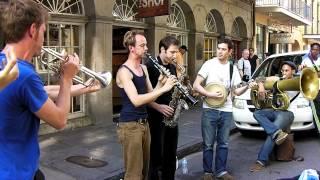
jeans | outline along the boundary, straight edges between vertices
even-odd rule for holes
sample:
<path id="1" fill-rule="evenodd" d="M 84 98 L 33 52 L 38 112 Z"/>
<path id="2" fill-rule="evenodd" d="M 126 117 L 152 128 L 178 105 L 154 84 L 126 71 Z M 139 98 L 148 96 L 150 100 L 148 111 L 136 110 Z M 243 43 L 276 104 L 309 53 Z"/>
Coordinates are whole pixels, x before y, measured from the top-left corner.
<path id="1" fill-rule="evenodd" d="M 213 149 L 215 141 L 217 141 L 216 149 L 215 164 L 215 172 L 217 176 L 221 175 L 226 172 L 226 165 L 228 153 L 228 142 L 230 130 L 233 121 L 232 112 L 226 112 L 220 111 L 213 109 L 204 109 L 202 115 L 202 125 L 203 151 L 203 166 L 204 172 L 208 173 L 212 173 Z"/>
<path id="2" fill-rule="evenodd" d="M 261 110 L 256 110 L 253 114 L 254 117 L 258 122 L 264 129 L 267 134 L 267 138 L 263 145 L 262 146 L 258 155 L 258 159 L 256 159 L 265 165 L 266 165 L 267 162 L 275 144 L 273 136 L 274 136 L 274 133 L 280 129 L 284 130 L 288 129 L 291 125 L 294 119 L 294 114 L 290 111 L 286 111 L 270 109 L 263 109 Z"/>
<path id="3" fill-rule="evenodd" d="M 142 124 L 135 122 L 120 122 L 117 129 L 117 132 L 120 143 L 122 144 L 124 160 L 125 171 L 125 175 L 124 180 L 146 180 L 148 176 L 149 165 L 150 139 L 150 132 L 148 123 Z"/>

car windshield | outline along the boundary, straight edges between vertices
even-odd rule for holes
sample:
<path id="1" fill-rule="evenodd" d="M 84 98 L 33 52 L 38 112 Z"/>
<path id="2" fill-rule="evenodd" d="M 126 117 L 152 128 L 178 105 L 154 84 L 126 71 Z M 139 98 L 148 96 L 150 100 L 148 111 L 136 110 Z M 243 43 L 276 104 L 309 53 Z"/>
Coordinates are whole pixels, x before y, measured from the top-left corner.
<path id="1" fill-rule="evenodd" d="M 254 80 L 256 77 L 278 76 L 282 76 L 281 73 L 281 64 L 285 61 L 289 61 L 294 62 L 297 66 L 297 67 L 301 64 L 302 60 L 302 56 L 305 54 L 300 54 L 296 55 L 289 55 L 276 57 L 270 58 L 265 60 L 254 74 L 253 76 Z"/>

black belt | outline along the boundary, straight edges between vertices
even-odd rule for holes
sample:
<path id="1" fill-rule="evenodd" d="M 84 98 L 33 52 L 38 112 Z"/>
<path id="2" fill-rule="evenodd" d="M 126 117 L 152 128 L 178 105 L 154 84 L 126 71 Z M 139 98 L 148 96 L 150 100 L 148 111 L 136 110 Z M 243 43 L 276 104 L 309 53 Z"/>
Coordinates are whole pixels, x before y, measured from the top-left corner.
<path id="1" fill-rule="evenodd" d="M 119 121 L 119 123 L 123 123 L 136 122 L 140 124 L 146 124 L 148 122 L 147 118 L 139 118 L 139 119 L 127 121 Z"/>

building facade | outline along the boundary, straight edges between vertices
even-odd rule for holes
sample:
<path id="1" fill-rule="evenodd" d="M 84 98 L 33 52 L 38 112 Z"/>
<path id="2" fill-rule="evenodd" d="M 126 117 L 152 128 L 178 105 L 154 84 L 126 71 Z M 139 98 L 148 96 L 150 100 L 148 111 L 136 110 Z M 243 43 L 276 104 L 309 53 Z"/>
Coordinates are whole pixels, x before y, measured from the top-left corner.
<path id="1" fill-rule="evenodd" d="M 320 43 L 320 0 L 309 0 L 308 3 L 310 4 L 312 11 L 313 16 L 311 25 L 306 25 L 303 27 L 301 27 L 301 31 L 305 32 L 304 33 L 303 38 L 305 42 L 305 44 L 304 49 L 308 49 L 310 48 L 308 45 L 315 42 Z"/>
<path id="2" fill-rule="evenodd" d="M 67 127 L 71 128 L 93 124 L 106 123 L 111 123 L 121 107 L 119 94 L 119 90 L 115 83 L 115 76 L 119 66 L 127 59 L 127 52 L 122 45 L 123 36 L 126 31 L 136 29 L 144 32 L 147 37 L 149 52 L 156 56 L 158 53 L 158 48 L 159 40 L 167 35 L 172 35 L 178 38 L 182 44 L 188 46 L 188 51 L 185 56 L 185 63 L 189 76 L 194 79 L 199 69 L 205 60 L 212 58 L 216 55 L 217 39 L 221 36 L 225 36 L 233 40 L 235 45 L 234 56 L 236 59 L 240 58 L 242 49 L 247 48 L 252 45 L 253 32 L 254 4 L 252 0 L 204 0 L 200 1 L 188 0 L 171 0 L 170 5 L 170 14 L 161 16 L 142 18 L 137 18 L 137 9 L 141 0 L 71 0 L 67 1 L 49 0 L 34 0 L 42 4 L 50 13 L 51 17 L 47 26 L 47 31 L 45 38 L 44 46 L 59 51 L 65 49 L 70 53 L 75 52 L 79 54 L 83 65 L 95 71 L 108 71 L 113 73 L 113 84 L 99 92 L 88 95 L 76 97 L 72 99 L 72 106 Z M 42 57 L 36 59 L 35 66 L 46 84 L 55 84 L 57 81 L 50 71 L 39 61 L 42 59 L 50 59 L 51 55 L 44 54 Z M 46 133 L 54 131 L 45 124 L 42 124 L 41 133 Z M 148 5 L 153 6 L 163 2 L 165 0 L 147 0 Z"/>
<path id="3" fill-rule="evenodd" d="M 273 54 L 280 53 L 303 50 L 307 42 L 303 39 L 304 32 L 300 27 L 310 26 L 312 23 L 312 17 L 313 19 L 311 3 L 306 0 L 256 0 L 255 17 L 256 24 L 255 39 L 254 41 L 257 53 L 260 59 L 264 59 L 264 53 L 269 52 L 267 53 Z"/>

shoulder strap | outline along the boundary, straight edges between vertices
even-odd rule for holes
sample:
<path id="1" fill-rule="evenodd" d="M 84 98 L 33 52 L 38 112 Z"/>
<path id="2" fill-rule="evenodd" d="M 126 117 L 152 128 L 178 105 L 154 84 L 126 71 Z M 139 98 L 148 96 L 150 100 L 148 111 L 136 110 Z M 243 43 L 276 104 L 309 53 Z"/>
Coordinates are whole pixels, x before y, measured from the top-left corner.
<path id="1" fill-rule="evenodd" d="M 318 68 L 311 58 L 309 54 L 308 53 L 308 57 L 312 63 L 316 71 L 319 72 L 319 69 Z"/>
<path id="2" fill-rule="evenodd" d="M 130 71 L 133 75 L 133 76 L 137 76 L 129 67 L 123 64 L 119 67 L 124 67 Z M 145 72 L 142 66 L 140 65 L 141 68 L 143 72 L 143 77 L 147 77 L 146 76 Z"/>
<path id="3" fill-rule="evenodd" d="M 232 84 L 233 70 L 233 63 L 231 62 L 229 62 L 230 66 L 230 72 L 229 70 L 230 74 L 229 73 L 230 81 L 230 86 L 232 86 L 231 82 Z"/>
<path id="4" fill-rule="evenodd" d="M 243 66 L 243 70 L 242 68 L 243 74 L 244 76 L 245 66 L 245 62 L 246 61 L 242 60 Z"/>
<path id="5" fill-rule="evenodd" d="M 129 70 L 132 74 L 134 74 L 132 70 L 127 66 L 123 64 L 119 67 L 124 67 Z"/>
<path id="6" fill-rule="evenodd" d="M 300 93 L 299 91 L 290 101 L 291 104 L 296 98 L 297 98 Z"/>

